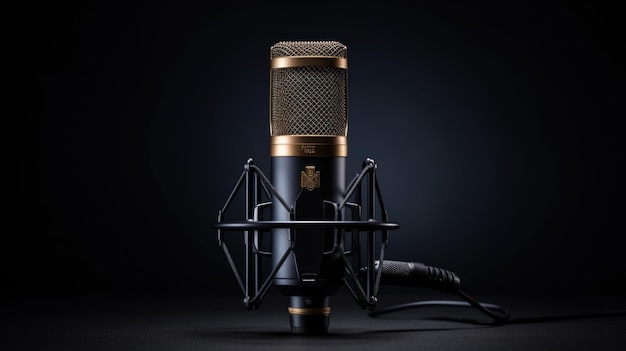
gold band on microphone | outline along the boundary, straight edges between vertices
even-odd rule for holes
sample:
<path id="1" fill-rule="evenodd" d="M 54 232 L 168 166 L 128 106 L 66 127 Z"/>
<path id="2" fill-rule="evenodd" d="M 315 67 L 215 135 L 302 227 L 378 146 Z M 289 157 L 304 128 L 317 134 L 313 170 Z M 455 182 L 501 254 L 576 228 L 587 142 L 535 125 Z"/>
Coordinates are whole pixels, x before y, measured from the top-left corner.
<path id="1" fill-rule="evenodd" d="M 340 57 L 318 56 L 286 56 L 284 57 L 278 57 L 270 60 L 270 65 L 271 69 L 299 67 L 311 67 L 315 66 L 332 67 L 347 69 L 347 58 Z"/>
<path id="2" fill-rule="evenodd" d="M 294 315 L 324 315 L 326 316 L 330 315 L 331 309 L 330 307 L 314 308 L 302 308 L 288 307 L 289 314 Z"/>
<path id="3" fill-rule="evenodd" d="M 347 138 L 344 136 L 322 136 L 300 135 L 284 135 L 280 136 L 271 136 L 270 157 L 281 156 L 312 157 L 347 157 Z"/>

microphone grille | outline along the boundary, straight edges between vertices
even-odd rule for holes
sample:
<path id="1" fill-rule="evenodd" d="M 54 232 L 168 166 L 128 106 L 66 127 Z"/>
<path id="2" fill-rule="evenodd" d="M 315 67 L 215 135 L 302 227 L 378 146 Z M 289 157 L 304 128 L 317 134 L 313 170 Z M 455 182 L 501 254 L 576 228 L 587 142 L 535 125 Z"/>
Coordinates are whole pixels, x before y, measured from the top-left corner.
<path id="1" fill-rule="evenodd" d="M 272 136 L 287 135 L 314 135 L 347 136 L 347 69 L 331 65 L 300 65 L 276 68 L 271 69 L 270 128 Z M 271 49 L 271 59 L 296 57 L 327 58 L 347 58 L 347 50 L 346 46 L 336 41 L 283 41 L 275 44 Z"/>
<path id="2" fill-rule="evenodd" d="M 338 57 L 347 58 L 347 50 L 346 46 L 336 41 L 282 41 L 275 44 L 271 49 L 271 58 L 294 56 L 317 56 Z"/>

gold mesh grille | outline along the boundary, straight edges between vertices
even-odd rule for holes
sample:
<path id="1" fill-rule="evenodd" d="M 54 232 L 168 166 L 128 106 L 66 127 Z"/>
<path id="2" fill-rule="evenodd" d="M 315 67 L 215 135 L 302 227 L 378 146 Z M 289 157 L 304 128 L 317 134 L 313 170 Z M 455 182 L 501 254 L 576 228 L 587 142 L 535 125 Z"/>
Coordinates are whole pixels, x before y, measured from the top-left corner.
<path id="1" fill-rule="evenodd" d="M 270 120 L 272 136 L 285 135 L 322 135 L 345 136 L 347 127 L 347 74 L 346 69 L 334 67 L 309 66 L 305 67 L 294 67 L 273 69 L 271 84 L 271 116 Z M 346 57 L 346 48 L 343 44 L 336 42 L 279 42 L 271 48 L 271 58 L 291 56 L 311 56 Z"/>

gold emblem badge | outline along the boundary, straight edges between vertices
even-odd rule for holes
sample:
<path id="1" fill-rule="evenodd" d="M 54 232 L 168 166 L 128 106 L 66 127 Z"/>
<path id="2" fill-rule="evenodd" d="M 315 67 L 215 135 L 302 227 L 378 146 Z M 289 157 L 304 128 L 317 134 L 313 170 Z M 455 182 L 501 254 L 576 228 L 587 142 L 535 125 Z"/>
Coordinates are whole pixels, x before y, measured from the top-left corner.
<path id="1" fill-rule="evenodd" d="M 305 171 L 301 171 L 301 187 L 311 191 L 315 188 L 320 188 L 320 172 L 315 170 L 315 166 L 305 166 Z"/>

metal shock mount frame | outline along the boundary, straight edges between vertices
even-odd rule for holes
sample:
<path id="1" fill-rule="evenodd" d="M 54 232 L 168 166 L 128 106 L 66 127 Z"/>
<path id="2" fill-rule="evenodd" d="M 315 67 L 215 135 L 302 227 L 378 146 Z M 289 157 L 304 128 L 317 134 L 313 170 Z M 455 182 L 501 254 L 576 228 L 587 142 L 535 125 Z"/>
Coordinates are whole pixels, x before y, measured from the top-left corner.
<path id="1" fill-rule="evenodd" d="M 250 157 L 244 166 L 244 170 L 223 207 L 219 211 L 216 225 L 218 242 L 222 249 L 244 295 L 244 304 L 247 309 L 257 309 L 271 286 L 275 275 L 296 247 L 296 230 L 305 228 L 334 230 L 335 244 L 333 250 L 323 254 L 338 253 L 345 263 L 345 284 L 358 305 L 364 308 L 373 309 L 376 305 L 382 270 L 376 270 L 376 234 L 381 233 L 381 243 L 378 260 L 382 263 L 385 248 L 388 244 L 388 231 L 400 228 L 398 223 L 388 221 L 388 215 L 384 206 L 376 173 L 377 166 L 373 159 L 367 158 L 360 173 L 356 175 L 347 187 L 346 195 L 340 203 L 324 201 L 334 209 L 334 220 L 295 221 L 295 208 L 282 197 L 259 167 L 258 168 Z M 275 228 L 289 228 L 289 246 L 281 255 L 277 263 L 264 280 L 262 277 L 261 257 L 271 257 L 274 253 L 261 250 L 260 245 L 264 235 L 271 232 Z M 225 233 L 230 231 L 243 232 L 245 248 L 245 275 L 243 279 L 231 255 L 225 240 Z M 246 221 L 226 221 L 225 216 L 234 199 L 245 185 Z M 263 212 L 272 205 L 272 201 L 262 201 L 263 197 L 279 202 L 290 214 L 290 221 L 275 221 L 263 220 Z M 363 235 L 365 238 L 365 254 L 364 279 L 360 273 Z M 346 233 L 352 234 L 350 250 L 344 250 Z M 364 185 L 366 197 L 366 217 L 363 221 L 363 189 Z M 344 209 L 351 210 L 351 220 L 344 220 Z M 377 206 L 381 213 L 380 220 L 376 219 Z"/>

